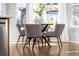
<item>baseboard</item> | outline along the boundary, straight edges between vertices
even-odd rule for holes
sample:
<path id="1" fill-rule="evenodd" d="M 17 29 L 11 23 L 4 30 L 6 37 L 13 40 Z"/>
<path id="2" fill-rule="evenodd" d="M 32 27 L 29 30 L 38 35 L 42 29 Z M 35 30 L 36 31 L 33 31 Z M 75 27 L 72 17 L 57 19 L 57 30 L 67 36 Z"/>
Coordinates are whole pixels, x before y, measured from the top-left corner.
<path id="1" fill-rule="evenodd" d="M 9 43 L 11 44 L 16 44 L 18 42 L 16 41 L 12 42 Z M 51 42 L 57 42 L 57 40 L 51 40 Z M 61 41 L 64 42 L 69 42 L 67 41 Z M 22 43 L 21 41 L 18 43 Z M 22 42 L 24 43 L 26 42 Z"/>
<path id="2" fill-rule="evenodd" d="M 63 41 L 61 42 L 66 42 L 75 43 L 79 44 L 79 41 Z M 18 42 L 16 41 L 12 41 L 14 42 L 10 42 L 10 44 L 16 44 Z M 56 42 L 58 40 L 51 40 L 51 42 Z M 22 43 L 21 41 L 18 43 Z M 22 42 L 24 43 L 26 42 Z"/>
<path id="3" fill-rule="evenodd" d="M 14 42 L 10 42 L 10 44 L 16 44 L 17 42 L 16 41 Z M 21 43 L 23 42 L 18 42 L 20 43 Z"/>
<path id="4" fill-rule="evenodd" d="M 79 42 L 77 41 L 70 41 L 68 42 L 79 44 Z"/>

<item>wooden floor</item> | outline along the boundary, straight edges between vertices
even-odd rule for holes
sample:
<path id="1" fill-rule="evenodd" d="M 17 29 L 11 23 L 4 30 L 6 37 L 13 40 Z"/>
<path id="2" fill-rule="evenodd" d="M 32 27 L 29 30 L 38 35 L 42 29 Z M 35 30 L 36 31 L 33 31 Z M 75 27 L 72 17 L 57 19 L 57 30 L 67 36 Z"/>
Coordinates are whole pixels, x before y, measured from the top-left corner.
<path id="1" fill-rule="evenodd" d="M 31 46 L 31 44 L 29 48 L 29 45 L 26 45 L 25 49 L 23 51 L 23 46 L 20 42 L 16 48 L 16 44 L 12 44 L 10 50 L 10 55 L 13 56 L 79 56 L 79 44 L 69 43 L 65 42 L 67 43 L 63 43 L 63 46 L 60 50 L 58 47 L 57 43 L 53 42 L 52 44 L 51 42 L 51 48 L 48 47 L 48 45 L 43 45 L 43 47 L 40 43 L 40 47 L 39 49 L 38 45 L 35 45 L 34 51 Z"/>

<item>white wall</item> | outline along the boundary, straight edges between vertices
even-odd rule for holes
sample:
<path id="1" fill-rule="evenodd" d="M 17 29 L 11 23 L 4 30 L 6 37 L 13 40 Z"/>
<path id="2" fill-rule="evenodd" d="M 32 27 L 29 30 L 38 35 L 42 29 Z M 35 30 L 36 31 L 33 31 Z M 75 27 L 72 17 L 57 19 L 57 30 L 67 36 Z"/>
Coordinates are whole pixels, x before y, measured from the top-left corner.
<path id="1" fill-rule="evenodd" d="M 18 38 L 19 34 L 16 26 L 16 17 L 15 19 L 16 15 L 16 4 L 14 3 L 7 3 L 6 6 L 6 15 L 9 15 L 13 17 L 13 18 L 10 19 L 10 44 L 12 42 L 16 42 Z"/>
<path id="2" fill-rule="evenodd" d="M 65 27 L 63 33 L 61 37 L 63 42 L 65 42 L 69 41 L 68 29 L 68 25 L 67 16 L 67 7 L 66 9 L 67 4 L 66 3 L 62 3 L 60 4 L 59 5 L 59 16 L 58 21 L 59 19 L 58 23 L 66 24 L 65 25 Z"/>
<path id="3" fill-rule="evenodd" d="M 26 14 L 26 24 L 34 24 L 34 18 L 33 17 L 34 13 L 33 8 L 33 4 L 31 3 L 27 3 Z"/>

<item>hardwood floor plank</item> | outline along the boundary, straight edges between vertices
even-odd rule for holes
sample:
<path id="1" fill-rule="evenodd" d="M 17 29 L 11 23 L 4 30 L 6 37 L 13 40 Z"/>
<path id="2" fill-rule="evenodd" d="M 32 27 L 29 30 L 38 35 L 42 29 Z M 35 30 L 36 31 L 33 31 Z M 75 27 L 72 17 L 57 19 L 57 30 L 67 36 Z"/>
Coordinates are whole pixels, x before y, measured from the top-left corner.
<path id="1" fill-rule="evenodd" d="M 63 48 L 59 49 L 57 43 L 56 42 L 52 42 L 51 44 L 51 48 L 49 48 L 47 44 L 42 47 L 42 44 L 40 44 L 40 50 L 38 46 L 39 45 L 35 45 L 34 50 L 32 48 L 32 43 L 30 47 L 28 46 L 30 45 L 26 45 L 25 49 L 23 51 L 23 46 L 20 42 L 16 48 L 16 44 L 12 44 L 10 48 L 10 56 L 79 56 L 79 44 L 69 43 L 70 42 L 64 43 L 63 44 Z"/>

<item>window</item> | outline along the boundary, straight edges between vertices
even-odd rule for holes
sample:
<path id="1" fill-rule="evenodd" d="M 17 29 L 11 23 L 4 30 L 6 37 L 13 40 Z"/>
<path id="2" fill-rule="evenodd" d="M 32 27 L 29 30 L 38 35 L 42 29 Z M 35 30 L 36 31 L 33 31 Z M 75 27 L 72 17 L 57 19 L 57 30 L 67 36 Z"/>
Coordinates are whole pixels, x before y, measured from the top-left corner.
<path id="1" fill-rule="evenodd" d="M 70 6 L 72 6 L 72 16 L 73 18 L 72 17 L 73 23 L 73 25 L 79 25 L 79 4 L 78 3 L 74 3 Z"/>
<path id="2" fill-rule="evenodd" d="M 35 12 L 35 8 L 36 9 L 41 11 L 41 9 L 37 7 L 41 7 L 40 4 L 45 6 L 44 9 L 45 7 L 42 17 L 43 15 L 44 20 L 43 18 L 43 22 L 50 22 L 48 23 L 57 21 L 58 17 L 58 4 L 56 3 L 36 3 L 38 4 L 33 4 L 34 6 L 33 5 L 34 11 L 34 19 L 35 17 L 36 16 L 38 12 Z M 52 21 L 49 21 L 49 19 L 52 19 Z"/>
<path id="3" fill-rule="evenodd" d="M 46 4 L 47 10 L 46 12 L 47 18 L 48 19 L 51 17 L 53 21 L 53 22 L 58 20 L 58 4 L 56 3 L 48 3 Z"/>
<path id="4" fill-rule="evenodd" d="M 0 3 L 0 15 L 2 15 L 2 3 Z"/>

